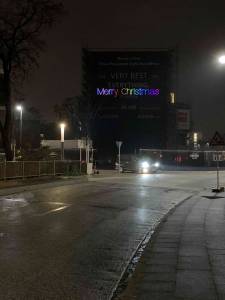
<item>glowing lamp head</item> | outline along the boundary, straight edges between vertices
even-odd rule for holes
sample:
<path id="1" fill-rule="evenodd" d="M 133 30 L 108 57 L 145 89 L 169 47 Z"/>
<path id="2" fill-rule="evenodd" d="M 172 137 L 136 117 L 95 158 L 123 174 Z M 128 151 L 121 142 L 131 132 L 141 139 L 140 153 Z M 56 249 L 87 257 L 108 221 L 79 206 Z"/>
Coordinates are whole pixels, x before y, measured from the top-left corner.
<path id="1" fill-rule="evenodd" d="M 219 57 L 218 60 L 220 64 L 225 64 L 225 55 L 223 55 Z"/>
<path id="2" fill-rule="evenodd" d="M 64 142 L 64 130 L 66 126 L 66 124 L 64 123 L 60 123 L 61 135 L 61 142 Z"/>
<path id="3" fill-rule="evenodd" d="M 23 109 L 21 105 L 17 105 L 16 108 L 16 110 L 21 111 L 23 110 L 21 109 Z"/>
<path id="4" fill-rule="evenodd" d="M 198 134 L 199 133 L 195 132 L 194 131 L 193 138 L 194 143 L 197 143 L 198 141 Z"/>
<path id="5" fill-rule="evenodd" d="M 65 123 L 60 123 L 60 128 L 63 129 L 67 126 L 66 125 Z"/>
<path id="6" fill-rule="evenodd" d="M 159 162 L 155 162 L 154 166 L 157 168 L 161 165 L 160 164 Z"/>

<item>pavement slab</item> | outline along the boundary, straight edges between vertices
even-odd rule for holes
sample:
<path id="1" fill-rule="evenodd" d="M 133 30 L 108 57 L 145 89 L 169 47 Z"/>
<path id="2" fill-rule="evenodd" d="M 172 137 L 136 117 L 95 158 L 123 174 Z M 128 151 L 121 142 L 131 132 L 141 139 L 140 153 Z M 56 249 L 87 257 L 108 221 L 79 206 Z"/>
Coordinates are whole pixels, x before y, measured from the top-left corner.
<path id="1" fill-rule="evenodd" d="M 134 299 L 138 300 L 142 299 L 161 300 L 167 299 L 180 300 L 220 300 L 225 299 L 225 199 L 223 194 L 218 198 L 204 198 L 200 194 L 187 200 L 175 209 L 160 226 L 145 249 L 138 265 L 125 290 L 116 298 L 121 300 Z"/>

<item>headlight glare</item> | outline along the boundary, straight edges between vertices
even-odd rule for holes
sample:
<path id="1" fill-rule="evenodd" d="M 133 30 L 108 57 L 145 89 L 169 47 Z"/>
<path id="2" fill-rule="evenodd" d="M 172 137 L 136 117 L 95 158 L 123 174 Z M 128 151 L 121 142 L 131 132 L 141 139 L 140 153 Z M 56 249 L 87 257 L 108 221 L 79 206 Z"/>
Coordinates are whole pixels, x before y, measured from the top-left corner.
<path id="1" fill-rule="evenodd" d="M 148 169 L 150 166 L 150 164 L 146 161 L 145 161 L 141 163 L 141 167 L 144 169 Z"/>

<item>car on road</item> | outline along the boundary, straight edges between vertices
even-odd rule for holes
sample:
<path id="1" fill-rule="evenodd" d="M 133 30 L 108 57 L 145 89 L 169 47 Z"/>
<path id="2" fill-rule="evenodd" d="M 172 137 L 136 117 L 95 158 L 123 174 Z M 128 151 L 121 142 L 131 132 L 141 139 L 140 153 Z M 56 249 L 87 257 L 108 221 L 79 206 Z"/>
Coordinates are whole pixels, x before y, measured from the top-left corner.
<path id="1" fill-rule="evenodd" d="M 160 169 L 161 165 L 159 161 L 158 160 L 154 160 L 148 157 L 141 156 L 137 155 L 133 155 L 123 154 L 120 157 L 120 171 L 123 172 L 131 172 L 143 174 L 152 173 L 156 172 Z M 116 166 L 117 171 L 119 168 L 119 160 L 117 159 Z"/>

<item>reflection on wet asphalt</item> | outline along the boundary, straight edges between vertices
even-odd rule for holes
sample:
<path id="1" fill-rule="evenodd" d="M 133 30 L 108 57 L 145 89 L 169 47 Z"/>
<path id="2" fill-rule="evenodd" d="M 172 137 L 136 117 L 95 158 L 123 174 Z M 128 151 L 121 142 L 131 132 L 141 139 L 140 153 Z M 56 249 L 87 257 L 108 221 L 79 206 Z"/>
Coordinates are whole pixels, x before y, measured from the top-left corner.
<path id="1" fill-rule="evenodd" d="M 163 215 L 174 205 L 192 194 L 191 190 L 142 186 L 139 177 L 133 177 L 133 184 L 111 180 L 111 182 L 97 181 L 87 183 L 47 188 L 25 193 L 18 194 L 0 198 L 0 288 L 1 294 L 0 299 L 108 299 L 121 275 L 139 244 L 148 232 L 152 230 Z"/>

